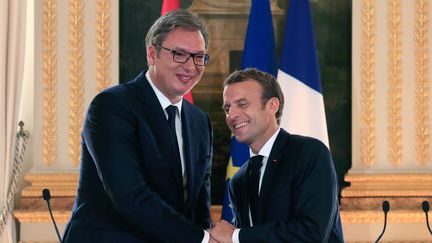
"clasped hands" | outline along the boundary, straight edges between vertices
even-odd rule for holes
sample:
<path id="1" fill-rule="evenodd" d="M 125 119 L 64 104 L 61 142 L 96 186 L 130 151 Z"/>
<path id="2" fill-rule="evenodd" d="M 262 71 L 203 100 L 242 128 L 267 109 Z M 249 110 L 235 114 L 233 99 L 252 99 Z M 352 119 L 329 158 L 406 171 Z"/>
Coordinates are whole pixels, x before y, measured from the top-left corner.
<path id="1" fill-rule="evenodd" d="M 228 222 L 224 220 L 219 221 L 221 222 L 217 222 L 213 224 L 211 229 L 208 230 L 208 231 L 210 235 L 210 239 L 209 243 L 232 243 L 232 235 L 235 228 L 235 227 Z"/>

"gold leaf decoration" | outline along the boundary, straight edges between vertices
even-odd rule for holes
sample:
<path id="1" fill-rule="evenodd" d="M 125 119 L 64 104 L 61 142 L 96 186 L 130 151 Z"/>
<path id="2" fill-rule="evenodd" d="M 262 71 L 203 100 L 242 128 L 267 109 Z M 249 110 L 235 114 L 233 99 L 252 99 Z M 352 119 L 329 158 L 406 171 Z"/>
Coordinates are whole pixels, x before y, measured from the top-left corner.
<path id="1" fill-rule="evenodd" d="M 57 90 L 57 54 L 56 52 L 57 42 L 56 38 L 57 34 L 56 0 L 44 0 L 42 3 L 43 14 L 42 19 L 43 23 L 42 28 L 42 61 L 43 65 L 42 70 L 43 103 L 42 148 L 42 160 L 45 165 L 52 165 L 56 158 L 56 132 L 57 128 L 56 123 L 57 119 L 56 114 Z"/>
<path id="2" fill-rule="evenodd" d="M 415 115 L 416 153 L 416 159 L 420 165 L 426 165 L 430 159 L 429 143 L 430 139 L 429 126 L 430 122 L 429 117 L 429 72 L 428 68 L 429 62 L 429 37 L 428 0 L 416 0 L 415 29 L 414 37 L 415 49 Z"/>
<path id="3" fill-rule="evenodd" d="M 383 222 L 383 214 L 381 210 L 377 211 L 341 211 L 340 214 L 342 222 L 345 224 L 351 223 L 352 224 L 374 224 Z M 418 211 L 402 210 L 392 211 L 388 215 L 388 223 L 420 223 L 424 222 L 424 213 Z M 395 243 L 402 243 L 402 241 L 395 241 Z"/>
<path id="4" fill-rule="evenodd" d="M 356 197 L 356 198 L 371 197 L 425 197 L 423 196 L 432 197 L 432 192 L 430 189 L 432 186 L 432 174 L 420 173 L 409 173 L 405 174 L 349 174 L 345 176 L 345 181 L 349 182 L 351 185 L 343 189 L 341 193 L 343 198 Z"/>
<path id="5" fill-rule="evenodd" d="M 401 61 L 402 52 L 401 44 L 402 40 L 401 21 L 401 0 L 389 0 L 388 3 L 388 78 L 388 89 L 387 93 L 388 97 L 387 101 L 388 129 L 387 127 L 388 135 L 388 157 L 393 166 L 399 166 L 402 159 L 402 88 L 401 67 L 402 59 Z"/>
<path id="6" fill-rule="evenodd" d="M 110 71 L 111 69 L 111 46 L 110 17 L 111 5 L 109 0 L 97 0 L 96 28 L 96 44 L 97 48 L 96 57 L 96 73 L 97 91 L 99 92 L 108 87 L 111 83 Z"/>
<path id="7" fill-rule="evenodd" d="M 80 162 L 81 146 L 81 130 L 83 119 L 84 81 L 84 73 L 83 68 L 84 64 L 83 53 L 83 42 L 84 38 L 83 29 L 83 2 L 80 0 L 70 0 L 69 5 L 70 9 L 69 24 L 69 45 L 70 49 L 69 54 L 69 71 L 70 75 L 69 82 L 69 90 L 70 94 L 69 101 L 69 156 L 73 165 L 77 166 Z"/>
<path id="8" fill-rule="evenodd" d="M 360 116 L 361 120 L 360 131 L 360 158 L 363 164 L 370 168 L 375 162 L 375 154 L 376 140 L 375 129 L 376 131 L 375 122 L 375 93 L 376 89 L 375 84 L 376 79 L 375 76 L 375 19 L 375 2 L 372 0 L 362 0 L 362 4 L 361 11 L 362 15 L 361 20 L 361 65 L 360 75 L 361 79 L 361 89 L 360 93 L 361 101 Z"/>

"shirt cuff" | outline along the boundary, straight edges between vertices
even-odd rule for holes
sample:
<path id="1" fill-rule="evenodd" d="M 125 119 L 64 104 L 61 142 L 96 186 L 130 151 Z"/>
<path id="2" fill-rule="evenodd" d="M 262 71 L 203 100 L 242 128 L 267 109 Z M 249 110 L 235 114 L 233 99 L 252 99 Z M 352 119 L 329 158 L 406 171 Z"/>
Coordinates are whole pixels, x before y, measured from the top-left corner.
<path id="1" fill-rule="evenodd" d="M 210 237 L 209 232 L 208 232 L 204 230 L 204 236 L 201 242 L 202 243 L 208 243 L 210 239 Z"/>
<path id="2" fill-rule="evenodd" d="M 240 230 L 241 229 L 238 228 L 234 229 L 232 236 L 232 242 L 235 243 L 240 243 L 239 240 L 239 234 Z"/>

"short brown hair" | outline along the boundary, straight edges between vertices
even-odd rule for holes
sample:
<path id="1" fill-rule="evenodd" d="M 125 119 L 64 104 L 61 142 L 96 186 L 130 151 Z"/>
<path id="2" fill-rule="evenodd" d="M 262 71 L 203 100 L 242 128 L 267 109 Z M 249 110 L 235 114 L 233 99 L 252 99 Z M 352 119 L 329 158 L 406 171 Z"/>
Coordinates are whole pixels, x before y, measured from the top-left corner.
<path id="1" fill-rule="evenodd" d="M 248 68 L 243 70 L 237 70 L 230 74 L 224 81 L 223 86 L 225 87 L 231 84 L 243 82 L 251 79 L 256 81 L 260 84 L 263 89 L 261 96 L 262 103 L 264 104 L 270 99 L 275 97 L 279 100 L 280 104 L 279 109 L 275 115 L 277 120 L 277 123 L 280 124 L 282 114 L 284 105 L 284 97 L 281 89 L 278 82 L 274 76 L 268 73 L 259 70 L 255 68 Z"/>

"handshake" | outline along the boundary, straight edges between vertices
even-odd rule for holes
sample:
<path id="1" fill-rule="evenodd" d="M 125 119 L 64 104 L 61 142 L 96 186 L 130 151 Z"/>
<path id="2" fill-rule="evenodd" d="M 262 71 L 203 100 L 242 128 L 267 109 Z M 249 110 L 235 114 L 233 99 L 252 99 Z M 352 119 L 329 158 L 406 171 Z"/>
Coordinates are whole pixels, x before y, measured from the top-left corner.
<path id="1" fill-rule="evenodd" d="M 221 220 L 221 221 L 214 223 L 211 228 L 207 230 L 210 234 L 210 238 L 209 243 L 232 243 L 232 235 L 234 231 L 235 227 L 231 224 L 225 220 Z"/>

